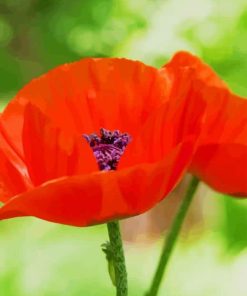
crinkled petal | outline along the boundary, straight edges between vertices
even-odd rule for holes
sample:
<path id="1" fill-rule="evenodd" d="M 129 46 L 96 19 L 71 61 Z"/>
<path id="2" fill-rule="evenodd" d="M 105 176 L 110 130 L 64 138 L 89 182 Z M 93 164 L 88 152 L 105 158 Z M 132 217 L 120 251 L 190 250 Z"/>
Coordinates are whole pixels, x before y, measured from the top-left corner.
<path id="1" fill-rule="evenodd" d="M 59 223 L 77 226 L 84 226 L 101 223 L 105 222 L 109 220 L 127 217 L 139 214 L 147 210 L 153 206 L 170 192 L 180 179 L 185 170 L 188 165 L 188 160 L 192 155 L 194 143 L 186 142 L 180 145 L 162 161 L 151 164 L 143 164 L 119 171 L 113 172 L 101 172 L 80 176 L 67 177 L 50 182 L 12 198 L 0 210 L 0 219 L 5 219 L 22 216 L 34 216 L 46 220 Z"/>
<path id="2" fill-rule="evenodd" d="M 30 103 L 25 107 L 23 130 L 23 139 L 22 137 L 24 156 L 29 174 L 35 186 L 37 186 L 47 181 L 61 177 L 66 176 L 76 175 L 89 173 L 97 170 L 97 165 L 91 149 L 81 135 L 72 132 L 68 133 L 53 125 L 52 124 L 51 120 L 36 107 Z"/>
<path id="3" fill-rule="evenodd" d="M 202 97 L 197 98 L 197 85 L 193 83 L 193 80 L 188 81 L 188 76 L 193 75 L 194 71 L 193 69 L 182 69 L 177 71 L 176 76 L 172 77 L 173 82 L 169 93 L 169 100 L 154 112 L 152 114 L 140 130 L 139 134 L 127 148 L 120 162 L 119 168 L 127 167 L 134 164 L 143 162 L 150 163 L 160 161 L 178 145 L 183 142 L 189 140 L 194 142 L 194 148 L 196 149 L 197 142 L 201 131 L 201 127 L 205 112 L 206 104 Z"/>
<path id="4" fill-rule="evenodd" d="M 177 69 L 186 68 L 192 68 L 196 71 L 196 75 L 195 79 L 200 80 L 204 82 L 209 86 L 223 88 L 228 88 L 226 83 L 205 63 L 199 58 L 192 54 L 188 52 L 184 51 L 178 51 L 173 57 L 164 67 L 165 68 L 171 73 L 173 73 L 177 71 Z"/>
<path id="5" fill-rule="evenodd" d="M 31 103 L 36 106 L 53 121 L 55 125 L 67 132 L 89 133 L 96 132 L 102 127 L 110 130 L 116 128 L 122 131 L 128 131 L 133 137 L 137 133 L 139 129 L 147 119 L 152 111 L 167 99 L 167 95 L 168 87 L 165 80 L 159 73 L 157 69 L 147 66 L 140 62 L 123 59 L 112 58 L 94 59 L 89 58 L 76 62 L 60 66 L 52 70 L 46 74 L 32 81 L 24 87 L 10 103 L 3 113 L 3 123 L 5 128 L 9 134 L 14 145 L 18 147 L 19 152 L 22 153 L 22 136 L 23 116 L 26 104 Z"/>

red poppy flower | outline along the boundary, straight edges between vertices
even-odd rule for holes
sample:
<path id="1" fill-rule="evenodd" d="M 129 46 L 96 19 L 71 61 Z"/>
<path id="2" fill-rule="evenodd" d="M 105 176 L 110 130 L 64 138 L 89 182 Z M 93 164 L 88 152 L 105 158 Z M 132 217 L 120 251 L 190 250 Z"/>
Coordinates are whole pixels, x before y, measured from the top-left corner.
<path id="1" fill-rule="evenodd" d="M 6 108 L 0 117 L 0 198 L 4 204 L 0 210 L 0 220 L 20 216 L 35 216 L 49 221 L 78 226 L 90 225 L 139 214 L 151 208 L 171 191 L 180 179 L 191 161 L 197 137 L 200 131 L 200 123 L 205 107 L 203 100 L 199 103 L 193 94 L 194 89 L 187 81 L 188 70 L 177 71 L 177 75 L 172 77 L 140 62 L 123 59 L 85 59 L 74 63 L 63 65 L 32 81 L 22 89 Z M 117 157 L 121 156 L 117 170 L 99 171 L 94 154 L 98 159 L 98 164 L 102 165 L 94 145 L 101 141 L 97 136 L 86 136 L 98 131 L 102 127 L 105 134 L 109 132 L 103 129 L 127 132 L 133 140 L 120 153 L 115 146 L 100 146 L 111 159 L 118 152 Z M 83 139 L 82 134 L 88 141 Z"/>
<path id="2" fill-rule="evenodd" d="M 193 79 L 198 81 L 195 83 L 200 86 L 196 95 L 206 101 L 207 105 L 206 115 L 197 151 L 193 159 L 190 171 L 218 191 L 224 193 L 237 196 L 247 196 L 247 100 L 232 93 L 227 86 L 214 72 L 210 67 L 205 64 L 198 58 L 186 52 L 178 52 L 166 67 L 172 72 L 183 69 L 194 69 L 194 75 Z"/>

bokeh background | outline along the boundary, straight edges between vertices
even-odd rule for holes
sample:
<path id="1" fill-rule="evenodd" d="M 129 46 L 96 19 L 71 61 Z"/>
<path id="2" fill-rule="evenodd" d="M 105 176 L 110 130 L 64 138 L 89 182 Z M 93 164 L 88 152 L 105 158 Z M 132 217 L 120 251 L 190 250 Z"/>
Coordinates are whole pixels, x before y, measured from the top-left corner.
<path id="1" fill-rule="evenodd" d="M 247 0 L 134 0 L 84 0 L 80 1 L 52 0 L 0 0 L 0 105 L 2 109 L 10 98 L 26 83 L 31 79 L 59 64 L 80 59 L 87 56 L 102 57 L 113 56 L 133 58 L 158 67 L 165 63 L 174 52 L 181 49 L 186 49 L 199 55 L 216 70 L 219 75 L 226 80 L 232 89 L 240 95 L 247 96 Z M 105 225 L 87 228 L 76 228 L 54 224 L 32 218 L 23 218 L 0 222 L 0 295 L 5 296 L 109 296 L 114 295 L 114 290 L 108 277 L 105 259 L 99 246 L 108 239 Z M 166 279 L 163 283 L 160 295 L 175 296 L 247 296 L 247 201 L 235 199 L 212 192 L 202 184 L 187 218 L 183 231 L 169 266 Z M 130 296 L 141 296 L 148 287 L 157 262 L 163 239 L 188 182 L 186 177 L 168 199 L 147 214 L 122 222 L 130 287 Z"/>

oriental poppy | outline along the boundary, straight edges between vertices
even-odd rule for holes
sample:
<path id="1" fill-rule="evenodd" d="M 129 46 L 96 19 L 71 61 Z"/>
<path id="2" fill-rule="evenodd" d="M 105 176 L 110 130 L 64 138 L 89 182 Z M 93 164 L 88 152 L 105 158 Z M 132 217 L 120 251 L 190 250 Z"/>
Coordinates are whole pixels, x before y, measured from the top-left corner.
<path id="1" fill-rule="evenodd" d="M 50 221 L 77 226 L 85 226 L 140 214 L 153 206 L 168 194 L 178 182 L 188 167 L 193 155 L 205 106 L 203 99 L 199 102 L 192 93 L 197 89 L 186 79 L 192 69 L 183 69 L 172 77 L 154 68 L 137 61 L 113 58 L 92 59 L 88 58 L 77 62 L 60 66 L 27 84 L 8 105 L 0 116 L 0 199 L 4 204 L 0 210 L 0 219 L 24 216 L 33 216 Z"/>
<path id="2" fill-rule="evenodd" d="M 194 75 L 193 79 L 199 87 L 196 96 L 206 101 L 207 106 L 205 119 L 201 134 L 199 141 L 198 148 L 194 156 L 190 169 L 191 172 L 218 191 L 226 194 L 238 196 L 247 196 L 247 100 L 232 93 L 224 82 L 216 75 L 212 69 L 195 56 L 186 52 L 179 52 L 173 58 L 164 68 L 172 73 L 176 73 L 176 71 L 189 68 L 194 69 Z"/>

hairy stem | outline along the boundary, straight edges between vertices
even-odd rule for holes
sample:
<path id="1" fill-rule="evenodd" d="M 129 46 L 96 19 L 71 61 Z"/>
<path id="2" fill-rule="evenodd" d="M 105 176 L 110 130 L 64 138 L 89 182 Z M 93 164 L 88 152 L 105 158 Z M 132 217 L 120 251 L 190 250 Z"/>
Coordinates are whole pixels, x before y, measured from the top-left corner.
<path id="1" fill-rule="evenodd" d="M 127 296 L 128 294 L 127 273 L 125 264 L 125 260 L 122 241 L 121 236 L 120 230 L 119 223 L 118 221 L 113 221 L 107 223 L 108 232 L 109 236 L 111 250 L 113 259 L 113 263 L 115 274 L 116 296 Z"/>

